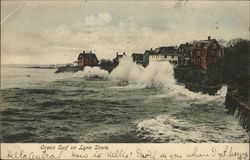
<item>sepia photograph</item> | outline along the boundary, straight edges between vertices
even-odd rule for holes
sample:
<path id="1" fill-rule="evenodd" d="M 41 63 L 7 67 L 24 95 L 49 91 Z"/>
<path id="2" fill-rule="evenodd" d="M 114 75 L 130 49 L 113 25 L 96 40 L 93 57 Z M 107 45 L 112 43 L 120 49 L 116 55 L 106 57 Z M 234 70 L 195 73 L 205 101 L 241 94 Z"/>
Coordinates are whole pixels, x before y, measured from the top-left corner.
<path id="1" fill-rule="evenodd" d="M 50 0 L 1 0 L 1 39 L 0 138 L 0 143 L 132 143 L 173 143 L 177 144 L 186 143 L 240 143 L 249 144 L 250 112 L 249 49 L 250 45 L 249 32 L 249 1 L 202 1 L 180 0 L 165 1 L 157 0 L 132 0 L 126 1 L 116 0 Z M 25 159 L 21 153 L 19 157 L 13 153 L 8 152 L 9 159 Z M 136 149 L 137 155 L 142 150 Z M 249 158 L 249 151 L 244 156 Z M 78 159 L 84 157 L 79 155 Z"/>

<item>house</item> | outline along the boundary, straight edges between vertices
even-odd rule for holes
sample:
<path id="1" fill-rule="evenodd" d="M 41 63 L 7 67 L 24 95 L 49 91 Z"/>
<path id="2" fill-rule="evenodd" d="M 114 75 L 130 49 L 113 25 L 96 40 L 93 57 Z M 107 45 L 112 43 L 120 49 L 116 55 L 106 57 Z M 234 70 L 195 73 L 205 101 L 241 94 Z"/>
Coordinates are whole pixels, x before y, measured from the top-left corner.
<path id="1" fill-rule="evenodd" d="M 149 63 L 153 61 L 168 61 L 172 64 L 173 64 L 177 65 L 179 60 L 179 57 L 177 53 L 176 52 L 176 48 L 172 46 L 168 47 L 162 47 L 155 49 L 155 52 L 149 55 Z"/>
<path id="2" fill-rule="evenodd" d="M 148 58 L 144 55 L 146 54 L 137 53 L 133 53 L 132 56 L 133 62 L 136 62 L 134 63 L 139 64 L 143 66 L 144 67 L 146 67 L 148 64 Z"/>
<path id="3" fill-rule="evenodd" d="M 137 63 L 137 64 L 141 64 L 143 60 L 143 57 L 144 55 L 140 53 L 133 53 L 132 56 L 133 61 Z"/>
<path id="4" fill-rule="evenodd" d="M 184 43 L 186 44 L 182 44 L 178 47 L 177 52 L 178 55 L 179 53 L 179 65 L 184 66 L 189 66 L 191 62 L 192 48 L 193 45 L 189 43 Z"/>
<path id="5" fill-rule="evenodd" d="M 144 52 L 143 59 L 145 61 L 146 65 L 145 65 L 146 67 L 149 63 L 149 55 L 155 54 L 157 52 L 151 48 L 150 50 L 147 50 Z"/>
<path id="6" fill-rule="evenodd" d="M 115 66 L 117 66 L 120 62 L 120 60 L 124 57 L 122 56 L 126 56 L 125 52 L 122 53 L 124 54 L 119 55 L 117 51 L 116 56 L 113 60 L 114 67 Z"/>
<path id="7" fill-rule="evenodd" d="M 84 53 L 80 53 L 77 59 L 78 60 L 74 62 L 78 64 L 78 66 L 82 67 L 89 66 L 97 66 L 98 64 L 98 60 L 95 54 L 90 51 L 89 53 L 85 53 L 85 51 L 82 52 Z"/>
<path id="8" fill-rule="evenodd" d="M 220 62 L 224 56 L 224 53 L 222 48 L 216 40 L 217 39 L 211 39 L 211 38 L 209 35 L 207 40 L 205 40 L 195 41 L 193 44 L 191 61 L 192 65 L 197 68 L 207 69 L 208 68 L 214 64 L 216 64 Z"/>

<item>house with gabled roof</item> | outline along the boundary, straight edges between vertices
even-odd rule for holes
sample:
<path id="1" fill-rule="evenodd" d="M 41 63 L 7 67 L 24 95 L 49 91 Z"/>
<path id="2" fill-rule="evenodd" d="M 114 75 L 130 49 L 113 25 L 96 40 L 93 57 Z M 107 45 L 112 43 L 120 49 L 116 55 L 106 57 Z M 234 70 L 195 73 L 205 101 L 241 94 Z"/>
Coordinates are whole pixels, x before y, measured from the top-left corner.
<path id="1" fill-rule="evenodd" d="M 78 66 L 82 67 L 89 66 L 97 66 L 98 64 L 98 60 L 94 52 L 93 54 L 91 50 L 89 53 L 87 53 L 84 51 L 81 53 L 80 53 L 77 59 L 78 60 L 74 62 L 78 64 Z"/>
<path id="2" fill-rule="evenodd" d="M 143 60 L 143 58 L 144 54 L 140 53 L 133 53 L 132 56 L 133 62 L 136 62 L 134 63 L 140 64 Z"/>
<path id="3" fill-rule="evenodd" d="M 205 40 L 195 41 L 193 44 L 192 53 L 191 62 L 194 67 L 205 69 L 209 68 L 209 67 L 222 61 L 224 54 L 223 49 L 216 40 L 217 39 L 211 39 L 211 38 L 209 35 L 207 40 Z"/>
<path id="4" fill-rule="evenodd" d="M 176 51 L 176 47 L 170 46 L 168 47 L 162 47 L 155 49 L 155 52 L 149 55 L 149 63 L 155 61 L 168 61 L 172 64 L 178 65 L 176 64 L 178 64 L 179 56 Z"/>
<path id="5" fill-rule="evenodd" d="M 144 54 L 140 53 L 133 53 L 132 56 L 133 62 L 137 64 L 142 65 L 144 67 L 146 67 L 148 64 L 148 56 Z"/>
<path id="6" fill-rule="evenodd" d="M 182 44 L 178 47 L 177 52 L 179 55 L 179 64 L 182 66 L 189 66 L 190 62 L 191 64 L 192 47 L 193 45 L 189 43 L 184 43 L 186 44 Z"/>

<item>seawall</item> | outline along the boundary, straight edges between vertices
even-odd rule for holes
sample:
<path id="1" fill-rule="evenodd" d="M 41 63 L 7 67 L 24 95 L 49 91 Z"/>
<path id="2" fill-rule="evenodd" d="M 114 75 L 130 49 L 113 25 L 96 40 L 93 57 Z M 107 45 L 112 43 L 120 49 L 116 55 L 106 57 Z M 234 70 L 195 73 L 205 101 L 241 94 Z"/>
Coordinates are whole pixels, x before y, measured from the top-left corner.
<path id="1" fill-rule="evenodd" d="M 228 108 L 228 113 L 234 115 L 235 113 L 239 120 L 239 122 L 244 129 L 249 132 L 250 130 L 250 97 L 249 99 L 250 88 L 249 81 L 250 77 L 245 77 L 229 82 L 228 85 L 228 91 L 226 97 L 225 103 L 227 110 Z"/>
<path id="2" fill-rule="evenodd" d="M 236 116 L 239 120 L 240 125 L 248 132 L 250 131 L 250 99 L 249 95 L 250 91 L 250 76 L 246 76 L 238 79 L 227 82 L 222 82 L 220 74 L 213 74 L 217 72 L 206 71 L 197 69 L 195 69 L 175 68 L 175 79 L 176 77 L 178 83 L 184 84 L 187 89 L 194 92 L 201 92 L 207 94 L 214 95 L 221 88 L 223 84 L 227 84 L 228 88 L 228 89 L 225 101 L 226 108 L 228 109 L 228 113 L 232 115 L 236 115 Z"/>

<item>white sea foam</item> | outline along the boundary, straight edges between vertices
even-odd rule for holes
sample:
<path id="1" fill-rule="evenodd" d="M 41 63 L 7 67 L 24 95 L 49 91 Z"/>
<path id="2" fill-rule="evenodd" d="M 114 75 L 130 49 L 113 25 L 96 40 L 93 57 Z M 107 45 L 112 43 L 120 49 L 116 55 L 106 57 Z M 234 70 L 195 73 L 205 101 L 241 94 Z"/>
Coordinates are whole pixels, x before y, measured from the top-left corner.
<path id="1" fill-rule="evenodd" d="M 168 83 L 173 84 L 175 83 L 175 80 L 173 76 L 173 68 L 170 63 L 166 62 L 164 62 L 150 63 L 148 67 L 144 68 L 141 66 L 134 63 L 130 57 L 126 57 L 121 60 L 121 61 L 118 67 L 114 69 L 114 71 L 110 74 L 111 79 L 121 80 L 125 80 L 129 81 L 129 84 L 133 84 L 142 87 L 147 87 L 156 86 L 154 87 L 165 85 Z"/>
<path id="2" fill-rule="evenodd" d="M 109 76 L 109 75 L 108 71 L 100 69 L 99 67 L 92 67 L 86 66 L 88 67 L 85 67 L 83 71 L 79 71 L 73 74 L 73 77 L 93 77 L 97 76 L 103 78 L 108 78 Z"/>
<path id="3" fill-rule="evenodd" d="M 197 93 L 187 90 L 184 85 L 177 84 L 177 83 L 174 77 L 174 72 L 173 67 L 170 63 L 166 61 L 162 62 L 157 62 L 151 63 L 145 68 L 140 65 L 134 63 L 131 57 L 127 56 L 127 57 L 122 58 L 120 63 L 110 74 L 106 71 L 101 69 L 98 67 L 85 67 L 83 71 L 80 71 L 72 75 L 75 77 L 92 77 L 96 76 L 114 81 L 118 81 L 122 86 L 112 88 L 123 88 L 130 89 L 150 87 L 151 88 L 161 88 L 165 93 L 153 97 L 163 97 L 161 96 L 170 97 L 174 97 L 178 99 L 183 99 L 194 100 L 198 99 L 202 101 L 215 101 L 224 102 L 227 90 L 227 86 L 223 86 L 217 93 L 215 96 L 204 94 L 200 93 L 202 92 Z"/>
<path id="4" fill-rule="evenodd" d="M 123 86 L 129 89 L 133 88 L 140 88 L 147 87 L 160 88 L 161 90 L 160 94 L 149 97 L 147 98 L 171 98 L 180 103 L 178 107 L 181 109 L 186 106 L 190 106 L 191 103 L 196 104 L 216 104 L 219 106 L 223 106 L 223 105 L 227 91 L 227 86 L 223 86 L 215 95 L 202 94 L 201 92 L 197 93 L 190 91 L 183 86 L 177 83 L 174 77 L 174 70 L 172 65 L 168 62 L 159 62 L 151 63 L 145 68 L 134 63 L 132 61 L 130 57 L 124 57 L 121 61 L 118 67 L 110 74 L 109 79 L 121 81 L 124 81 L 129 85 Z M 212 128 L 206 128 L 206 126 L 199 126 L 182 121 L 178 120 L 173 117 L 162 115 L 160 115 L 155 117 L 157 118 L 143 120 L 137 123 L 138 134 L 142 134 L 140 137 L 153 139 L 156 141 L 160 141 L 167 142 L 165 141 L 176 142 L 200 142 L 204 141 L 209 142 L 211 137 L 204 137 L 202 130 L 208 131 Z M 223 136 L 217 136 L 218 141 L 223 141 Z"/>
<path id="5" fill-rule="evenodd" d="M 199 142 L 200 140 L 204 140 L 204 136 L 203 138 L 201 132 L 197 132 L 197 126 L 195 127 L 192 125 L 186 122 L 178 120 L 169 116 L 159 116 L 154 119 L 147 119 L 142 121 L 138 123 L 137 127 L 139 136 L 143 138 L 144 139 L 152 139 L 153 141 L 168 142 L 187 142 L 192 140 L 192 142 Z"/>
<path id="6" fill-rule="evenodd" d="M 141 66 L 134 63 L 130 57 L 126 57 L 121 60 L 121 61 L 118 67 L 114 69 L 114 71 L 110 74 L 109 78 L 115 80 L 126 81 L 130 84 L 128 88 L 132 88 L 131 85 L 133 85 L 140 88 L 147 87 L 151 87 L 162 88 L 165 92 L 164 96 L 184 98 L 193 99 L 199 99 L 205 101 L 209 100 L 213 100 L 224 101 L 225 96 L 227 91 L 227 86 L 223 86 L 217 93 L 215 96 L 211 96 L 206 94 L 192 92 L 185 88 L 185 86 L 178 84 L 177 83 L 174 77 L 174 73 L 173 66 L 168 62 L 160 62 L 150 63 L 145 69 Z"/>
<path id="7" fill-rule="evenodd" d="M 150 139 L 157 142 L 175 142 L 173 143 L 180 142 L 225 142 L 225 136 L 232 142 L 237 142 L 237 139 L 228 136 L 228 132 L 232 133 L 241 137 L 242 138 L 248 140 L 247 135 L 243 134 L 243 129 L 234 121 L 232 116 L 232 120 L 230 123 L 231 128 L 229 128 L 222 123 L 222 124 L 217 127 L 227 130 L 228 131 L 221 132 L 221 129 L 217 129 L 214 125 L 198 124 L 192 124 L 184 120 L 179 120 L 174 117 L 171 117 L 167 115 L 160 115 L 153 119 L 148 119 L 140 121 L 137 125 L 138 136 L 144 139 Z"/>

